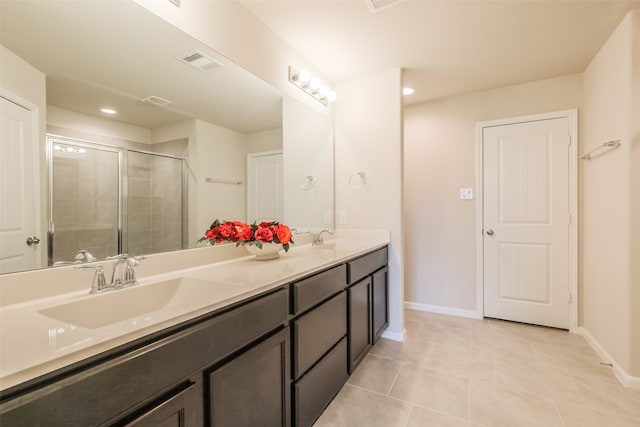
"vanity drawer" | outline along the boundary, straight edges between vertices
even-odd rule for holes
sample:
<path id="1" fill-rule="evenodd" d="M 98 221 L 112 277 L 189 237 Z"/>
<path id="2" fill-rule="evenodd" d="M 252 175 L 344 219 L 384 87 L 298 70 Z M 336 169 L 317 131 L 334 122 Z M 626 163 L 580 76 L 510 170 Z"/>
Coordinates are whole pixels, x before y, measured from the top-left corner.
<path id="1" fill-rule="evenodd" d="M 294 369 L 294 379 L 298 378 L 327 352 L 337 342 L 347 334 L 347 303 L 346 292 L 342 291 L 341 293 L 308 313 L 293 321 L 294 349 L 293 365 Z"/>
<path id="2" fill-rule="evenodd" d="M 294 283 L 292 287 L 293 299 L 293 314 L 299 313 L 307 309 L 320 302 L 331 295 L 345 288 L 346 284 L 346 265 L 340 265 L 338 266 Z"/>
<path id="3" fill-rule="evenodd" d="M 346 338 L 343 338 L 320 362 L 299 381 L 294 385 L 295 425 L 299 427 L 311 426 L 335 396 L 348 378 L 347 367 L 347 345 Z"/>
<path id="4" fill-rule="evenodd" d="M 348 262 L 348 283 L 355 283 L 364 277 L 385 266 L 388 261 L 388 251 L 387 246 L 369 254 Z"/>

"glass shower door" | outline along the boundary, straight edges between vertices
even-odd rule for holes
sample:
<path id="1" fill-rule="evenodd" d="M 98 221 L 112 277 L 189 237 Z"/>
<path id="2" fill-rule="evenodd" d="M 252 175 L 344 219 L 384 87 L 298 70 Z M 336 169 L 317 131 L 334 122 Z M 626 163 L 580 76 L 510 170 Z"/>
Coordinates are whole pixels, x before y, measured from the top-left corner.
<path id="1" fill-rule="evenodd" d="M 184 239 L 183 160 L 167 155 L 140 151 L 128 150 L 127 159 L 126 231 L 127 252 L 132 255 L 139 255 L 177 250 L 185 248 Z"/>
<path id="2" fill-rule="evenodd" d="M 50 184 L 50 234 L 48 256 L 49 265 L 59 262 L 74 261 L 77 250 L 86 249 L 99 259 L 118 253 L 120 229 L 119 206 L 120 194 L 120 150 L 78 141 L 55 137 L 49 137 L 50 163 L 51 167 Z"/>

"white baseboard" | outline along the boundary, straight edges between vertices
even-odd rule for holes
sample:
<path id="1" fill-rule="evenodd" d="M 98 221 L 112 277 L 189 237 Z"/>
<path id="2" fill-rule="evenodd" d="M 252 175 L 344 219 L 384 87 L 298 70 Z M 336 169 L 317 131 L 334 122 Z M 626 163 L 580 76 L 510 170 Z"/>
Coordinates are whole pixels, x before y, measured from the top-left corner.
<path id="1" fill-rule="evenodd" d="M 456 316 L 469 318 L 480 319 L 484 317 L 476 311 L 470 310 L 425 304 L 407 301 L 404 301 L 404 308 L 423 311 Z"/>
<path id="2" fill-rule="evenodd" d="M 389 331 L 388 329 L 382 333 L 381 337 L 395 341 L 402 342 L 406 339 L 406 330 L 405 332 L 404 328 L 402 333 Z"/>
<path id="3" fill-rule="evenodd" d="M 587 342 L 602 360 L 613 365 L 612 368 L 615 375 L 622 384 L 626 387 L 640 390 L 640 377 L 635 377 L 628 374 L 609 354 L 588 330 L 583 327 L 579 327 L 576 332 L 584 337 Z"/>

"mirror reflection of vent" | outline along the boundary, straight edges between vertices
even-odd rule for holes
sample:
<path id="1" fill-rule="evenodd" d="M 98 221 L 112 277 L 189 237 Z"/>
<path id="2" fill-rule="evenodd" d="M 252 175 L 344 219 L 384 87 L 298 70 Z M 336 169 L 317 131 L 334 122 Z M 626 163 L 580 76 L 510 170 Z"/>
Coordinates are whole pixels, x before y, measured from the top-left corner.
<path id="1" fill-rule="evenodd" d="M 378 12 L 396 5 L 406 0 L 364 0 L 372 13 Z"/>
<path id="2" fill-rule="evenodd" d="M 224 65 L 222 63 L 212 58 L 197 50 L 193 50 L 185 55 L 178 57 L 179 60 L 201 71 L 209 71 Z"/>
<path id="3" fill-rule="evenodd" d="M 163 107 L 168 105 L 172 103 L 172 101 L 156 96 L 150 96 L 143 99 L 142 100 L 143 102 L 151 104 L 158 106 L 162 106 Z"/>

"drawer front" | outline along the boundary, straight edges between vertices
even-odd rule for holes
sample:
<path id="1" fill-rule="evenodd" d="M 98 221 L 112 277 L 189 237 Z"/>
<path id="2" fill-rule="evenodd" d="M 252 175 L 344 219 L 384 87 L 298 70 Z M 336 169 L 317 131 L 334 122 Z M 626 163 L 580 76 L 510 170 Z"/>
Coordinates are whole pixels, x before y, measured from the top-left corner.
<path id="1" fill-rule="evenodd" d="M 293 314 L 299 313 L 311 307 L 331 295 L 345 288 L 346 284 L 346 265 L 339 266 L 294 283 L 292 287 L 293 291 Z"/>
<path id="2" fill-rule="evenodd" d="M 294 378 L 298 378 L 315 363 L 337 342 L 347 334 L 347 300 L 345 290 L 339 294 L 293 322 L 294 346 Z"/>
<path id="3" fill-rule="evenodd" d="M 338 345 L 334 348 L 310 371 L 299 381 L 294 385 L 295 413 L 296 426 L 301 427 L 311 426 L 335 396 L 348 378 L 347 367 L 347 344 L 344 337 Z"/>
<path id="4" fill-rule="evenodd" d="M 38 424 L 51 426 L 90 425 L 99 425 L 121 414 L 134 409 L 141 403 L 153 398 L 198 370 L 228 355 L 233 351 L 272 330 L 288 320 L 288 291 L 283 289 L 180 332 L 123 355 L 39 389 L 31 393 L 0 405 L 0 420 L 8 425 Z"/>
<path id="5" fill-rule="evenodd" d="M 348 262 L 348 283 L 355 283 L 364 277 L 385 266 L 388 261 L 388 251 L 387 246 L 369 254 Z"/>

